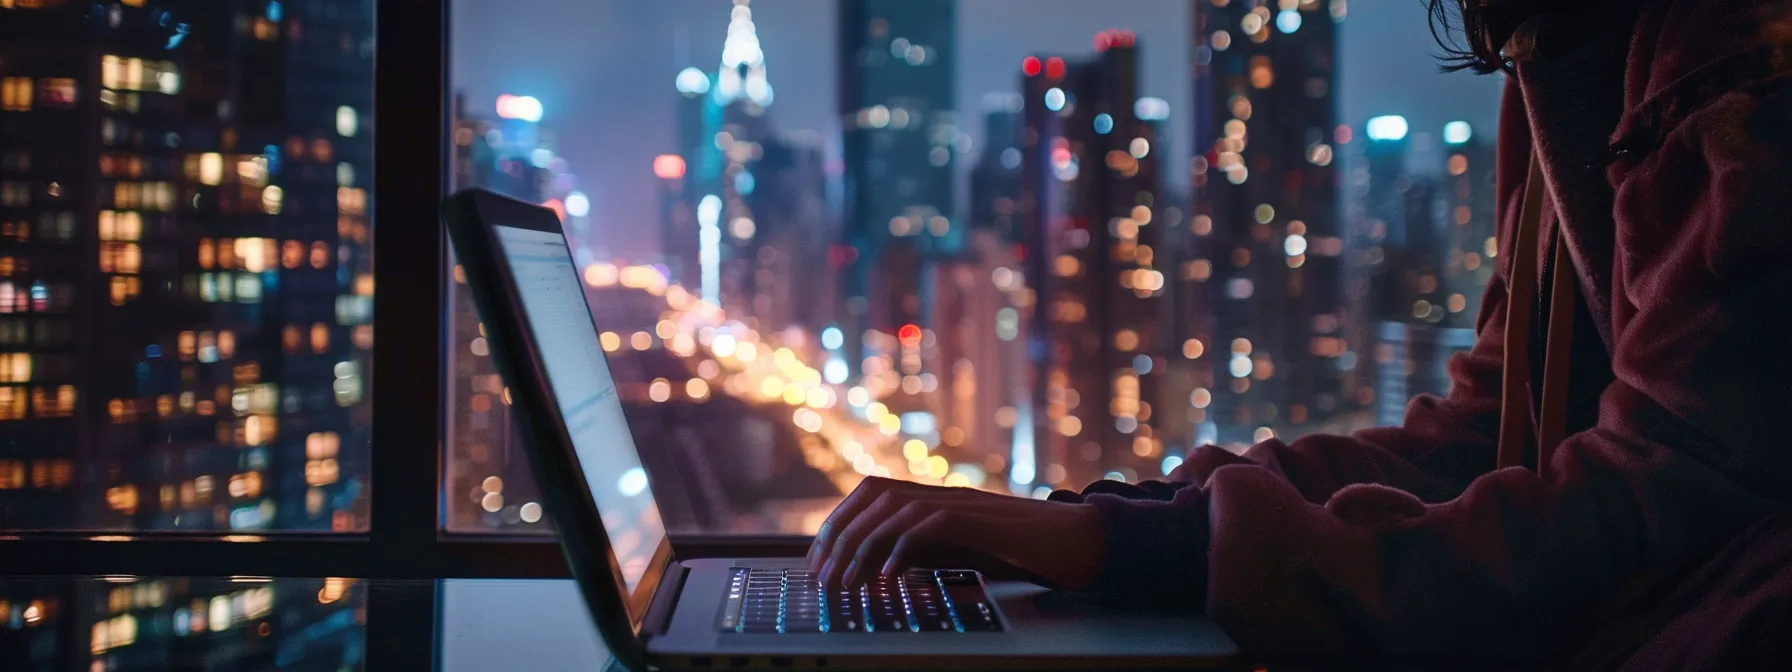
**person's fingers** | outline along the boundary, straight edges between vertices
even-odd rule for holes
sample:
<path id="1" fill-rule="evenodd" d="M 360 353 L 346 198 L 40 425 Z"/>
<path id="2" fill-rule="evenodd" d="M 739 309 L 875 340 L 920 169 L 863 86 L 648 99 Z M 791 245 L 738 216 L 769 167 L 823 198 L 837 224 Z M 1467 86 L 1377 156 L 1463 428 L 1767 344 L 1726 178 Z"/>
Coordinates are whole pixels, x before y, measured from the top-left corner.
<path id="1" fill-rule="evenodd" d="M 879 572 L 886 575 L 892 575 L 914 567 L 916 559 L 924 555 L 938 557 L 942 546 L 973 546 L 979 555 L 992 556 L 1003 554 L 993 552 L 989 546 L 1002 544 L 997 535 L 990 534 L 991 519 L 974 513 L 935 509 L 919 522 L 902 529 L 882 560 Z"/>
<path id="2" fill-rule="evenodd" d="M 840 531 L 882 495 L 899 482 L 879 477 L 867 477 L 841 502 L 822 524 L 811 546 L 808 556 L 810 570 L 820 572 L 822 563 L 827 559 L 827 551 L 837 539 Z"/>
<path id="3" fill-rule="evenodd" d="M 894 515 L 909 501 L 905 493 L 894 491 L 884 491 L 869 505 L 864 507 L 843 525 L 823 552 L 822 562 L 816 578 L 825 585 L 836 585 L 853 553 L 865 536 L 885 520 Z"/>
<path id="4" fill-rule="evenodd" d="M 883 567 L 883 561 L 902 533 L 918 524 L 942 508 L 937 501 L 920 500 L 907 502 L 902 508 L 870 530 L 852 552 L 851 560 L 846 564 L 840 579 L 844 585 L 856 585 L 871 578 L 871 574 Z"/>
<path id="5" fill-rule="evenodd" d="M 839 532 L 835 541 L 827 550 L 823 567 L 817 573 L 817 579 L 837 585 L 857 585 L 849 583 L 841 584 L 848 566 L 874 531 L 909 505 L 924 504 L 937 508 L 944 506 L 959 507 L 972 505 L 965 497 L 948 489 L 925 489 L 917 490 L 897 489 L 884 492 L 871 506 L 866 508 Z"/>

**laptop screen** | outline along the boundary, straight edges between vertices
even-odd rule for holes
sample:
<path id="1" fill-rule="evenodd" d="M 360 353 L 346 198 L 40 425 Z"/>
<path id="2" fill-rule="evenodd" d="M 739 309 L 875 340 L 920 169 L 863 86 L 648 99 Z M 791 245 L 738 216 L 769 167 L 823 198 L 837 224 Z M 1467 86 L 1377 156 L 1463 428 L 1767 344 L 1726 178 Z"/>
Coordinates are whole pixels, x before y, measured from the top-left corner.
<path id="1" fill-rule="evenodd" d="M 502 226 L 495 226 L 502 251 L 512 271 L 531 334 L 538 345 L 550 387 L 561 412 L 583 476 L 599 512 L 629 593 L 633 593 L 666 535 L 660 514 L 630 431 L 568 246 L 561 233 Z"/>

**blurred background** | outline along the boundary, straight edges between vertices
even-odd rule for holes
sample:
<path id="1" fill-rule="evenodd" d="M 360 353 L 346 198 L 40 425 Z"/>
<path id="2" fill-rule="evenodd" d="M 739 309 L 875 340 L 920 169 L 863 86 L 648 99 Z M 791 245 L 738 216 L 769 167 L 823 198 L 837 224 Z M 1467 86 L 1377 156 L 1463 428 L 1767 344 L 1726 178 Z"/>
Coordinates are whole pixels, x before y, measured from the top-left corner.
<path id="1" fill-rule="evenodd" d="M 869 474 L 1038 496 L 1098 479 L 1161 479 L 1192 447 L 1213 442 L 1239 450 L 1255 441 L 1397 423 L 1411 395 L 1445 391 L 1444 361 L 1472 343 L 1479 296 L 1492 268 L 1492 148 L 1500 78 L 1441 74 L 1422 3 L 1298 0 L 680 0 L 515 4 L 466 0 L 456 4 L 453 71 L 457 186 L 482 186 L 554 208 L 569 223 L 605 342 L 625 388 L 669 526 L 686 531 L 811 532 L 840 496 Z M 464 293 L 455 292 L 449 527 L 464 531 L 541 527 L 529 480 Z"/>
<path id="2" fill-rule="evenodd" d="M 455 187 L 480 186 L 551 207 L 564 217 L 668 527 L 677 532 L 806 532 L 867 474 L 1034 496 L 1100 479 L 1161 479 L 1191 449 L 1396 423 L 1412 395 L 1445 391 L 1444 361 L 1471 344 L 1480 293 L 1493 268 L 1492 155 L 1500 78 L 1443 74 L 1418 0 L 526 0 L 452 2 L 450 156 Z M 372 348 L 373 0 L 0 0 L 0 530 L 350 533 L 368 529 Z M 361 583 L 346 579 L 264 581 L 112 578 L 59 586 L 0 582 L 0 658 L 27 668 L 339 669 L 359 664 L 364 618 Z M 448 302 L 442 528 L 450 533 L 551 533 L 457 268 L 442 269 Z"/>

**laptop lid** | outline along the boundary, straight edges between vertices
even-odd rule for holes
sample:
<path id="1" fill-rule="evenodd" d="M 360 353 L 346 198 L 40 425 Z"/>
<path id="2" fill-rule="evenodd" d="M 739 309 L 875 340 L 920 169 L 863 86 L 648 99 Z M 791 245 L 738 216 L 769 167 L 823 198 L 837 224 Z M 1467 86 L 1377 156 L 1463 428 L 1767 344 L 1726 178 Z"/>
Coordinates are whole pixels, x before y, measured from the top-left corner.
<path id="1" fill-rule="evenodd" d="M 445 219 L 500 375 L 506 384 L 551 516 L 557 527 L 572 570 L 612 652 L 639 642 L 615 642 L 604 622 L 625 613 L 630 634 L 638 630 L 671 555 L 663 521 L 619 397 L 580 278 L 558 217 L 549 210 L 476 189 L 455 194 L 445 205 Z"/>

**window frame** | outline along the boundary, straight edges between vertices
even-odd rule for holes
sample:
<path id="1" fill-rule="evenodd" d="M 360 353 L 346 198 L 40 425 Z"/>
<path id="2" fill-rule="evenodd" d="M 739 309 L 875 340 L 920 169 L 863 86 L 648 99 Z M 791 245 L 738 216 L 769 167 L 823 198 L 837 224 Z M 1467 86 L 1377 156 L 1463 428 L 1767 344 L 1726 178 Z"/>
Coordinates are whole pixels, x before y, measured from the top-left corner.
<path id="1" fill-rule="evenodd" d="M 363 533 L 226 534 L 222 533 L 69 531 L 0 531 L 0 575 L 31 576 L 114 575 L 312 577 L 337 576 L 378 579 L 499 578 L 570 578 L 564 558 L 555 537 L 452 533 L 442 528 L 445 503 L 441 492 L 446 413 L 443 374 L 446 321 L 447 245 L 437 214 L 452 175 L 446 152 L 452 129 L 448 58 L 449 0 L 381 0 L 375 6 L 374 101 L 374 323 L 376 327 L 371 370 L 373 410 L 369 530 Z M 798 536 L 673 535 L 673 543 L 684 557 L 802 555 L 809 538 Z M 416 479 L 416 466 L 435 465 L 435 479 Z M 405 123 L 396 120 L 434 120 L 430 123 Z"/>

